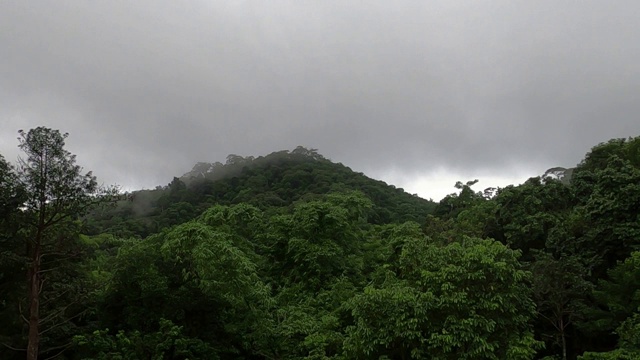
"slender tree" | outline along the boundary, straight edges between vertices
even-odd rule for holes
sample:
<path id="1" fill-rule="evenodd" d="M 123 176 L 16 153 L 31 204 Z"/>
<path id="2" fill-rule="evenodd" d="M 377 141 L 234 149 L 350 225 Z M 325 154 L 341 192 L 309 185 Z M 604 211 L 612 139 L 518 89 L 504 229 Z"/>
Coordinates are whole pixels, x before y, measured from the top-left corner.
<path id="1" fill-rule="evenodd" d="M 531 264 L 529 268 L 533 275 L 532 288 L 539 316 L 552 325 L 554 334 L 562 350 L 562 360 L 568 359 L 567 352 L 571 349 L 567 343 L 569 331 L 575 322 L 583 317 L 585 309 L 585 303 L 587 296 L 592 290 L 592 284 L 586 280 L 588 273 L 588 268 L 575 256 L 567 256 L 557 259 L 552 255 L 538 250 L 535 254 L 535 260 Z"/>
<path id="2" fill-rule="evenodd" d="M 34 360 L 38 359 L 42 319 L 40 314 L 41 302 L 41 295 L 49 269 L 43 269 L 43 258 L 60 255 L 69 239 L 69 235 L 63 232 L 68 221 L 76 219 L 90 207 L 104 200 L 106 195 L 115 191 L 115 187 L 106 189 L 99 186 L 91 171 L 83 175 L 81 166 L 76 165 L 76 157 L 63 148 L 68 134 L 63 134 L 58 131 L 43 127 L 39 127 L 26 132 L 19 130 L 19 147 L 26 156 L 18 160 L 17 175 L 26 195 L 23 207 L 26 218 L 24 226 L 26 233 L 26 251 L 29 262 L 27 268 L 27 288 L 28 314 L 25 318 L 28 328 L 27 360 Z"/>

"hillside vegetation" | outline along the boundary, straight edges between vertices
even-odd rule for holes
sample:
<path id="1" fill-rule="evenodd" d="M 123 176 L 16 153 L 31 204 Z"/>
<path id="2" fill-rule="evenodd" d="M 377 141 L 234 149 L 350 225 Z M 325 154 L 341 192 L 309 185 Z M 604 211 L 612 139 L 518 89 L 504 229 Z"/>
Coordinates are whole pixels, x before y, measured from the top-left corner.
<path id="1" fill-rule="evenodd" d="M 435 203 L 407 193 L 403 190 L 353 171 L 344 165 L 331 162 L 313 150 L 298 147 L 292 151 L 280 151 L 256 158 L 229 155 L 225 163 L 198 163 L 190 173 L 175 178 L 166 186 L 150 190 L 135 191 L 122 197 L 114 209 L 95 211 L 90 218 L 90 234 L 107 232 L 119 236 L 127 237 L 132 236 L 145 237 L 164 228 L 191 220 L 213 205 L 231 205 L 243 203 L 252 205 L 268 213 L 276 213 L 298 201 L 317 199 L 332 192 L 359 191 L 373 202 L 369 217 L 374 224 L 397 223 L 408 221 L 420 222 L 435 209 Z"/>
<path id="2" fill-rule="evenodd" d="M 457 183 L 458 191 L 436 204 L 359 174 L 304 147 L 256 158 L 230 155 L 225 164 L 198 163 L 193 170 L 163 187 L 114 196 L 108 190 L 83 198 L 59 190 L 78 188 L 69 176 L 54 172 L 47 175 L 56 185 L 39 194 L 45 197 L 30 197 L 43 183 L 30 178 L 0 158 L 1 201 L 0 246 L 0 358 L 21 360 L 35 342 L 40 359 L 548 359 L 640 359 L 640 138 L 616 139 L 595 146 L 573 170 L 569 181 L 536 176 L 521 184 L 479 193 L 470 189 L 475 181 Z M 46 222 L 50 211 L 63 211 L 59 222 Z M 30 270 L 37 259 L 39 268 L 36 278 Z M 44 219 L 45 228 L 38 228 L 36 219 Z M 34 258 L 34 243 L 41 247 Z M 31 291 L 37 279 L 38 293 Z"/>

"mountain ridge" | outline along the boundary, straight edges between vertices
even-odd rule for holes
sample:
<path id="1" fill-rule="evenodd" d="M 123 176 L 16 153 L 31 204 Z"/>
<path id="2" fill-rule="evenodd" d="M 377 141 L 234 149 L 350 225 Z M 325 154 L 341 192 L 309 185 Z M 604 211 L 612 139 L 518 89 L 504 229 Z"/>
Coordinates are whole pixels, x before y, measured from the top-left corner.
<path id="1" fill-rule="evenodd" d="M 409 221 L 421 223 L 436 208 L 436 203 L 408 193 L 403 189 L 369 177 L 340 163 L 335 163 L 319 154 L 316 149 L 309 149 L 299 146 L 292 150 L 276 151 L 264 156 L 241 156 L 234 154 L 228 155 L 225 164 L 200 162 L 196 163 L 191 171 L 173 179 L 168 185 L 151 190 L 134 191 L 119 202 L 116 210 L 100 215 L 94 213 L 94 232 L 113 232 L 121 236 L 135 236 L 144 237 L 159 231 L 163 228 L 193 219 L 211 206 L 245 203 L 266 211 L 277 212 L 278 208 L 289 207 L 295 203 L 314 200 L 331 193 L 360 192 L 372 201 L 373 205 L 370 216 L 371 222 L 376 224 L 399 223 Z M 109 228 L 113 216 L 122 219 L 118 229 Z"/>

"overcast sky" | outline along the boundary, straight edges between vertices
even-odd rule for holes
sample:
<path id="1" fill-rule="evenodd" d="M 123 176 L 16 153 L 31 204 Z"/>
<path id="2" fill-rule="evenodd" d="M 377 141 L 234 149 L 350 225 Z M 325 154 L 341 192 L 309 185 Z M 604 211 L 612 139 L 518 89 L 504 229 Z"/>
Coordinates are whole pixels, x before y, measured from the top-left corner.
<path id="1" fill-rule="evenodd" d="M 436 201 L 451 191 L 456 180 L 481 179 L 476 189 L 522 181 L 554 166 L 574 166 L 593 145 L 616 137 L 640 136 L 640 1 L 530 1 L 370 1 L 271 1 L 0 1 L 0 153 L 13 162 L 17 157 L 17 131 L 45 125 L 69 133 L 68 150 L 78 155 L 78 162 L 106 184 L 118 183 L 126 188 L 152 188 L 186 172 L 198 161 L 224 161 L 227 154 L 260 155 L 301 145 L 316 149 L 327 158 Z"/>

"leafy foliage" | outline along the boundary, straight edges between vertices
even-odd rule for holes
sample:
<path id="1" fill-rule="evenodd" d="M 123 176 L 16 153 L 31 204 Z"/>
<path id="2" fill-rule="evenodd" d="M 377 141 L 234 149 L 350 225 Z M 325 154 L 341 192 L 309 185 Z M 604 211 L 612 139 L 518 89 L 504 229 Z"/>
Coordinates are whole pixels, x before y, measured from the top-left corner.
<path id="1" fill-rule="evenodd" d="M 393 222 L 415 221 L 420 223 L 435 207 L 434 203 L 409 194 L 383 182 L 374 180 L 355 172 L 343 165 L 334 163 L 318 154 L 315 150 L 299 147 L 291 151 L 282 151 L 255 158 L 230 155 L 225 164 L 219 163 L 210 164 L 198 163 L 191 172 L 180 178 L 174 178 L 169 185 L 152 190 L 138 191 L 121 200 L 113 211 L 94 212 L 90 218 L 92 233 L 108 232 L 123 237 L 136 236 L 145 237 L 164 228 L 191 220 L 213 205 L 231 205 L 243 203 L 249 204 L 268 212 L 275 212 L 277 208 L 289 206 L 297 201 L 317 198 L 332 192 L 360 191 L 373 201 L 368 221 L 378 224 Z"/>
<path id="2" fill-rule="evenodd" d="M 22 135 L 24 147 L 33 145 L 30 155 L 17 169 L 0 157 L 0 341 L 3 359 L 23 358 L 28 328 L 20 314 L 29 302 L 24 274 L 35 259 L 25 248 L 25 241 L 39 236 L 42 242 L 39 273 L 45 281 L 39 299 L 43 315 L 40 356 L 70 359 L 459 359 L 635 359 L 640 357 L 639 273 L 640 209 L 640 138 L 616 139 L 594 147 L 566 179 L 532 178 L 521 185 L 475 192 L 471 188 L 476 181 L 456 183 L 457 191 L 434 204 L 327 160 L 315 150 L 301 147 L 256 158 L 230 154 L 224 163 L 198 163 L 190 173 L 156 189 L 101 198 L 91 173 L 82 176 L 73 156 L 62 148 L 66 135 L 43 127 Z M 51 155 L 54 170 L 47 178 L 37 171 L 39 161 Z M 107 199 L 116 200 L 115 207 L 95 209 L 83 216 L 88 204 Z M 51 146 L 51 152 L 39 152 L 40 146 Z"/>
<path id="3" fill-rule="evenodd" d="M 74 337 L 74 344 L 78 351 L 77 356 L 87 360 L 116 360 L 155 359 L 217 359 L 209 346 L 201 340 L 184 336 L 182 327 L 176 326 L 170 320 L 160 319 L 158 331 L 150 334 L 142 334 L 138 331 L 127 333 L 120 331 L 115 335 L 110 335 L 108 330 L 96 331 L 89 335 L 78 335 Z"/>
<path id="4" fill-rule="evenodd" d="M 534 355 L 536 342 L 528 324 L 534 313 L 534 307 L 526 282 L 529 274 L 518 268 L 518 254 L 494 241 L 466 238 L 466 244 L 455 243 L 444 246 L 429 243 L 426 238 L 412 238 L 405 244 L 400 257 L 398 271 L 388 275 L 384 282 L 378 286 L 367 286 L 362 293 L 349 302 L 357 324 L 348 331 L 347 349 L 357 358 L 374 358 L 385 356 L 390 358 L 475 359 L 530 359 Z"/>

